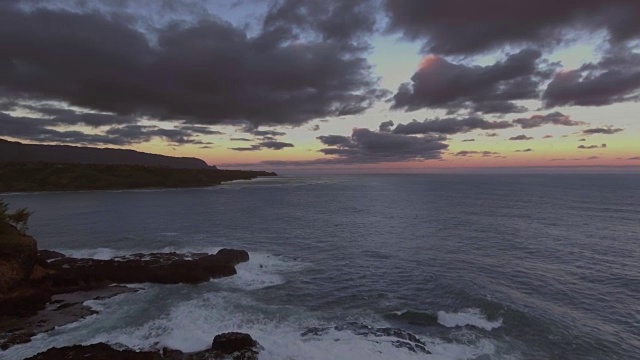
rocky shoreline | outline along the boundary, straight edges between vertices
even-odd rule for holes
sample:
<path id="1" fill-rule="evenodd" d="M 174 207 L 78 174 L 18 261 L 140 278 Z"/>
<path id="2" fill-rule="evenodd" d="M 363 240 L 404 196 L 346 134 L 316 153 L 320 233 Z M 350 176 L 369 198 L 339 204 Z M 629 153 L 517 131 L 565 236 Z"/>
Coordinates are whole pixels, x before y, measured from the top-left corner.
<path id="1" fill-rule="evenodd" d="M 139 290 L 124 284 L 152 283 L 165 284 L 196 284 L 236 274 L 235 265 L 249 261 L 249 255 L 245 250 L 221 249 L 216 254 L 200 253 L 195 254 L 163 253 L 137 254 L 105 260 L 68 257 L 58 252 L 38 249 L 36 240 L 5 223 L 0 230 L 0 352 L 15 345 L 29 343 L 34 336 L 97 313 L 84 303 L 89 300 L 100 300 Z M 116 349 L 106 344 L 79 345 L 50 349 L 29 359 L 180 359 L 191 360 L 229 358 L 238 359 L 256 359 L 261 346 L 247 334 L 228 333 L 215 336 L 211 348 L 197 353 L 185 353 L 171 349 L 163 349 L 158 352 L 140 352 L 127 349 Z"/>

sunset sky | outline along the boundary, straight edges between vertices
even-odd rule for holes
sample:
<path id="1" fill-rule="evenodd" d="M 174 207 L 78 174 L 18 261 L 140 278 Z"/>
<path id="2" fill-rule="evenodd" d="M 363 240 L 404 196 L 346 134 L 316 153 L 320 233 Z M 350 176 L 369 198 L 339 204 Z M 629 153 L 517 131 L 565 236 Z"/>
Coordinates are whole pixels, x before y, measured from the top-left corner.
<path id="1" fill-rule="evenodd" d="M 193 0 L 159 1 L 108 0 L 100 1 L 26 0 L 0 3 L 0 138 L 22 142 L 124 148 L 176 156 L 193 156 L 224 168 L 252 168 L 282 170 L 343 170 L 433 171 L 464 168 L 572 167 L 631 168 L 640 166 L 640 2 L 625 0 L 476 0 L 351 0 L 219 1 Z"/>

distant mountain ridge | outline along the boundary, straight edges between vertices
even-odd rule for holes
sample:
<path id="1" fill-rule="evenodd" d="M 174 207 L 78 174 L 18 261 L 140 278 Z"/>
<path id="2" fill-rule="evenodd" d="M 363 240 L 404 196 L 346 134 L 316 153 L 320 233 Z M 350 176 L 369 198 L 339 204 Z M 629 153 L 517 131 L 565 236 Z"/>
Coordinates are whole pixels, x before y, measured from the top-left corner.
<path id="1" fill-rule="evenodd" d="M 65 145 L 51 145 L 27 144 L 0 139 L 0 162 L 38 162 L 80 164 L 139 165 L 161 167 L 192 169 L 201 169 L 214 168 L 201 159 L 189 157 L 175 157 L 141 152 L 133 150 L 106 148 L 84 147 Z"/>

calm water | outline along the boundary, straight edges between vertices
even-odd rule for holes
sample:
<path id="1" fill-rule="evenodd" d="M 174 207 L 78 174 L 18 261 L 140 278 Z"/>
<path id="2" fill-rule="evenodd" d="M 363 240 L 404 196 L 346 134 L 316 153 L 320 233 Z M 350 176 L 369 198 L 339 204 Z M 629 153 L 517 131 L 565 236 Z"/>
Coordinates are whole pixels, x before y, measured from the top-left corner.
<path id="1" fill-rule="evenodd" d="M 167 346 L 187 351 L 204 350 L 216 333 L 235 330 L 251 333 L 266 349 L 260 359 L 640 359 L 640 175 L 379 175 L 288 177 L 234 183 L 214 188 L 152 191 L 15 194 L 4 196 L 14 206 L 26 206 L 35 211 L 30 229 L 42 248 L 57 249 L 72 255 L 105 258 L 142 251 L 214 251 L 222 246 L 249 250 L 253 260 L 238 267 L 238 276 L 195 286 L 140 284 L 141 292 L 89 303 L 101 314 L 37 337 L 33 343 L 0 352 L 0 358 L 20 359 L 53 346 L 102 341 L 143 349 Z M 392 327 L 409 331 L 425 341 L 433 355 L 417 354 L 392 346 L 393 338 L 366 336 L 335 329 L 303 338 L 300 334 L 311 326 L 337 326 L 350 321 L 378 327 Z"/>

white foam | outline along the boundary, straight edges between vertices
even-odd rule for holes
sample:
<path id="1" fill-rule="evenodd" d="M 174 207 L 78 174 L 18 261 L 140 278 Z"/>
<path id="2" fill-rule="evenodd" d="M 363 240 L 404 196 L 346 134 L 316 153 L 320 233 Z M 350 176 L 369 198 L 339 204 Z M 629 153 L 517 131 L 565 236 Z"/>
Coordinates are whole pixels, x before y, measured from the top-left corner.
<path id="1" fill-rule="evenodd" d="M 454 360 L 471 359 L 486 354 L 494 355 L 494 345 L 488 340 L 459 343 L 446 343 L 439 340 L 422 337 L 432 355 L 411 352 L 406 349 L 396 348 L 392 343 L 396 338 L 359 336 L 348 330 L 340 331 L 333 329 L 318 335 L 301 337 L 301 333 L 313 326 L 333 326 L 302 307 L 270 306 L 262 304 L 246 295 L 221 291 L 198 295 L 190 301 L 171 301 L 173 294 L 183 293 L 187 286 L 177 285 L 172 287 L 162 286 L 152 286 L 149 290 L 104 300 L 86 303 L 100 309 L 100 313 L 73 325 L 60 328 L 50 333 L 39 335 L 29 344 L 15 346 L 5 353 L 0 352 L 0 358 L 22 359 L 50 347 L 101 342 L 124 345 L 140 351 L 168 347 L 187 352 L 200 351 L 209 347 L 214 336 L 222 332 L 237 331 L 251 334 L 264 348 L 260 355 L 260 360 L 285 359 L 315 360 L 320 359 L 354 360 L 409 359 Z M 152 315 L 146 320 L 139 318 L 148 314 L 149 307 L 161 311 L 159 316 Z M 385 325 L 372 318 L 369 324 L 373 326 Z"/>
<path id="2" fill-rule="evenodd" d="M 173 252 L 186 254 L 191 253 L 205 253 L 214 254 L 223 247 L 199 246 L 180 247 L 172 246 L 167 247 L 159 248 L 147 248 L 125 249 L 100 248 L 82 249 L 58 249 L 56 250 L 68 256 L 76 258 L 86 258 L 102 260 L 106 260 L 138 253 L 169 253 Z"/>
<path id="3" fill-rule="evenodd" d="M 283 274 L 288 273 L 298 270 L 306 266 L 306 263 L 286 259 L 282 257 L 261 253 L 250 253 L 250 261 L 236 265 L 237 274 L 227 278 L 216 280 L 220 285 L 233 287 L 248 290 L 255 290 L 282 284 L 286 281 Z"/>
<path id="4" fill-rule="evenodd" d="M 468 359 L 494 350 L 488 343 L 481 346 L 460 344 L 448 344 L 424 338 L 434 355 L 414 353 L 406 349 L 397 348 L 391 343 L 397 338 L 359 336 L 349 331 L 330 330 L 321 335 L 302 337 L 301 333 L 312 326 L 334 325 L 320 322 L 303 309 L 276 307 L 266 307 L 244 297 L 238 299 L 237 294 L 219 292 L 207 295 L 199 299 L 181 303 L 173 307 L 167 315 L 138 327 L 96 336 L 91 342 L 105 342 L 113 344 L 120 344 L 136 349 L 157 349 L 168 347 L 187 352 L 204 350 L 210 346 L 212 338 L 217 334 L 230 331 L 239 331 L 251 334 L 264 348 L 260 355 L 260 360 L 285 359 L 339 359 L 360 360 L 397 359 L 438 359 L 449 360 Z"/>
<path id="5" fill-rule="evenodd" d="M 469 325 L 487 330 L 492 330 L 501 326 L 502 324 L 502 318 L 495 321 L 489 321 L 479 309 L 471 308 L 469 309 L 463 309 L 462 311 L 455 313 L 449 313 L 442 311 L 438 312 L 438 323 L 447 327 L 460 327 Z"/>

